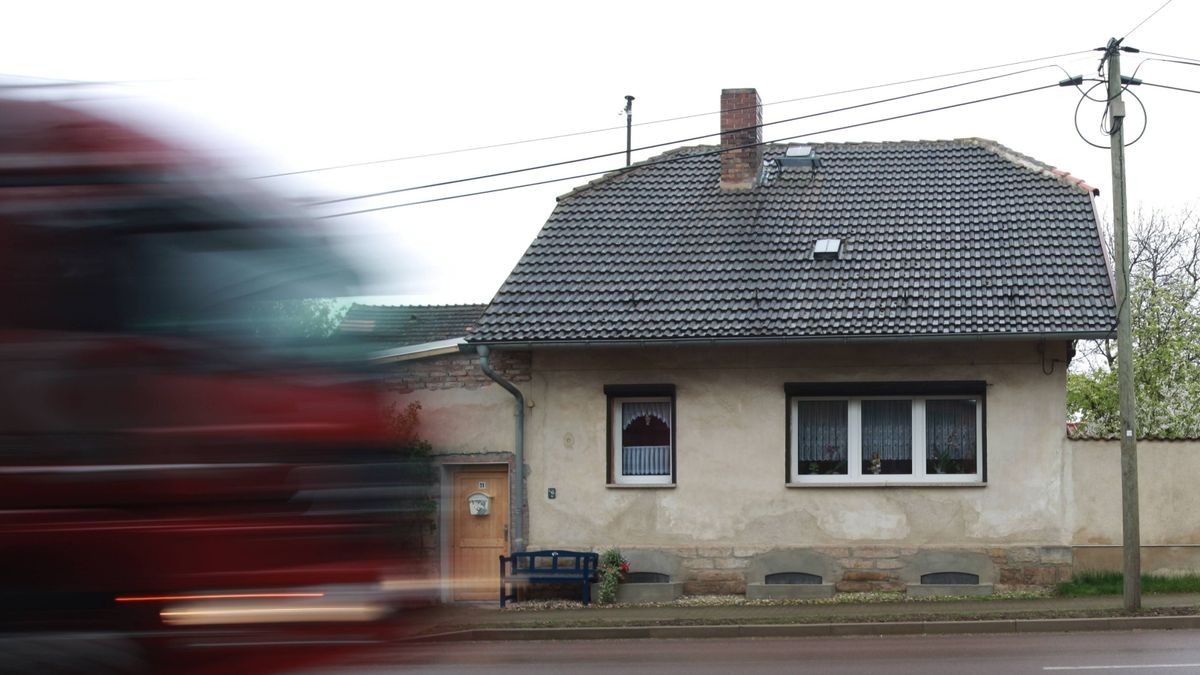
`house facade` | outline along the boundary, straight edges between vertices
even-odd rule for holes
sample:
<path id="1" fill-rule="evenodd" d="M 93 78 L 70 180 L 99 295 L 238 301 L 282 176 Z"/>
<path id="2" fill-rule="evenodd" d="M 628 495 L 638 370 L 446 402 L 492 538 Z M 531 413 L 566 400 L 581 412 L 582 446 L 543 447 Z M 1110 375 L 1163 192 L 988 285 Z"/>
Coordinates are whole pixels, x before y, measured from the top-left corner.
<path id="1" fill-rule="evenodd" d="M 621 548 L 638 567 L 683 583 L 686 592 L 743 592 L 780 575 L 809 575 L 842 590 L 896 589 L 949 575 L 983 584 L 1045 584 L 1069 576 L 1074 557 L 1072 466 L 1064 449 L 1065 375 L 1075 340 L 1105 336 L 1116 325 L 1113 287 L 1089 185 L 991 141 L 979 139 L 861 144 L 763 145 L 758 94 L 747 89 L 722 92 L 722 145 L 683 148 L 607 176 L 565 195 L 466 341 L 492 355 L 530 353 L 524 445 L 526 504 L 525 548 Z"/>
<path id="2" fill-rule="evenodd" d="M 780 569 L 762 569 L 761 574 L 803 572 L 831 580 L 842 590 L 898 590 L 932 572 L 959 571 L 977 575 L 980 583 L 1041 584 L 1063 579 L 1071 568 L 1070 484 L 1063 442 L 1066 343 L 1012 342 L 885 344 L 711 346 L 533 350 L 528 449 L 529 548 L 622 548 L 639 569 L 643 550 L 652 553 L 657 570 L 683 582 L 688 593 L 740 593 L 765 579 L 747 576 L 757 558 L 779 556 Z M 644 466 L 625 476 L 639 451 L 621 443 L 631 423 L 647 425 L 645 411 L 665 417 L 672 453 L 654 476 Z M 958 433 L 960 441 L 937 451 L 935 441 Z"/>
<path id="3" fill-rule="evenodd" d="M 560 196 L 554 212 L 448 364 L 458 369 L 451 381 L 424 382 L 409 374 L 399 396 L 434 412 L 429 435 L 444 465 L 442 497 L 443 570 L 453 582 L 488 572 L 453 562 L 464 535 L 489 522 L 508 548 L 622 549 L 636 570 L 678 582 L 689 593 L 760 593 L 764 585 L 801 579 L 839 590 L 897 590 L 941 583 L 1014 586 L 1052 584 L 1079 568 L 1105 568 L 1120 541 L 1110 447 L 1065 439 L 1065 380 L 1076 340 L 1106 336 L 1116 323 L 1113 285 L 1089 185 L 1063 172 L 985 139 L 793 146 L 761 145 L 761 109 L 754 89 L 722 92 L 722 144 L 674 150 Z M 1144 515 L 1151 570 L 1194 567 L 1200 524 L 1185 514 Z M 1196 501 L 1181 478 L 1194 463 L 1185 449 L 1155 448 L 1153 500 L 1184 504 Z M 469 499 L 494 499 L 504 520 L 456 515 Z M 505 475 L 502 490 L 471 472 L 490 467 Z"/>

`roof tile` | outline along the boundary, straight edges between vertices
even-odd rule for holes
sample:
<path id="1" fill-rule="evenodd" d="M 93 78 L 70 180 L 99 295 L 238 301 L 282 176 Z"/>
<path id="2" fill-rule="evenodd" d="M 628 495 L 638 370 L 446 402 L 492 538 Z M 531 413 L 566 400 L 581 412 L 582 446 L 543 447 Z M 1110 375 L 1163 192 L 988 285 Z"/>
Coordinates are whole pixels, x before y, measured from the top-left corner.
<path id="1" fill-rule="evenodd" d="M 480 304 L 458 305 L 424 305 L 384 306 L 353 304 L 343 318 L 339 328 L 340 334 L 387 344 L 390 348 L 450 339 L 464 336 L 471 332 L 486 307 Z"/>

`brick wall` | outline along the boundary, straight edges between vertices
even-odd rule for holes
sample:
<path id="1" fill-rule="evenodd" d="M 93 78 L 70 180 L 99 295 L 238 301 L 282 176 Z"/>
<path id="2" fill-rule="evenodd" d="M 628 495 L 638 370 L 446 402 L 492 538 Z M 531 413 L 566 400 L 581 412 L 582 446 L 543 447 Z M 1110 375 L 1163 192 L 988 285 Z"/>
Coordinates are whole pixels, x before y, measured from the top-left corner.
<path id="1" fill-rule="evenodd" d="M 721 154 L 721 165 L 720 186 L 724 189 L 747 189 L 754 186 L 762 164 L 763 149 L 761 145 L 743 148 L 739 146 L 761 143 L 762 137 L 761 127 L 762 121 L 761 99 L 755 89 L 724 89 L 721 95 L 721 144 L 723 148 L 740 147 Z"/>
<path id="2" fill-rule="evenodd" d="M 462 389 L 475 389 L 496 384 L 480 369 L 478 356 L 473 354 L 453 354 L 449 355 L 397 363 L 389 377 L 389 385 L 400 394 L 421 390 Z M 520 384 L 530 381 L 531 354 L 526 352 L 493 351 L 489 360 L 493 369 L 510 382 Z"/>

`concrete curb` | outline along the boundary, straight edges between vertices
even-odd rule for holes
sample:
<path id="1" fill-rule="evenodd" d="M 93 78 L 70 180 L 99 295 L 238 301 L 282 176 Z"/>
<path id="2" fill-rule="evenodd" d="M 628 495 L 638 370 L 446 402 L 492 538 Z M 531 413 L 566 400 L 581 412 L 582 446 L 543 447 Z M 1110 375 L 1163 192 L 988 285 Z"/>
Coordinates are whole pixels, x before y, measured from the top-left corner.
<path id="1" fill-rule="evenodd" d="M 895 635 L 924 635 L 1034 633 L 1100 631 L 1200 629 L 1200 616 L 1149 616 L 1145 617 L 1120 617 L 1041 619 L 1000 619 L 988 620 L 837 623 L 598 627 L 558 628 L 483 628 L 416 636 L 407 639 L 420 642 L 561 640 L 739 638 Z"/>

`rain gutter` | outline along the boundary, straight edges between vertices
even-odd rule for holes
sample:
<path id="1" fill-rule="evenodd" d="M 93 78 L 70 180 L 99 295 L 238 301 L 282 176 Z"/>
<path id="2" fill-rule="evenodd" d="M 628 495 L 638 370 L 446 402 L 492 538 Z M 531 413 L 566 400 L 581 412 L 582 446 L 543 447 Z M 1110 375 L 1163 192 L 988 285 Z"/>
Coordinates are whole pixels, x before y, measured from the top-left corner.
<path id="1" fill-rule="evenodd" d="M 885 344 L 919 342 L 1048 341 L 1060 340 L 1105 339 L 1113 335 L 1112 331 L 1099 330 L 1050 333 L 987 333 L 928 335 L 799 337 L 727 338 L 706 338 L 578 340 L 511 341 L 468 341 L 468 348 L 484 349 L 488 346 L 507 349 L 607 347 L 666 347 L 720 345 L 774 345 L 793 344 L 816 345 L 857 344 Z"/>
<path id="2" fill-rule="evenodd" d="M 515 419 L 515 438 L 514 455 L 516 478 L 513 491 L 513 501 L 516 505 L 514 523 L 512 531 L 511 550 L 515 552 L 523 551 L 525 546 L 524 527 L 525 464 L 524 457 L 524 422 L 525 400 L 521 391 L 492 368 L 489 361 L 489 348 L 485 345 L 479 345 L 475 348 L 479 356 L 479 363 L 482 371 L 490 378 L 510 393 L 515 399 L 514 415 Z"/>
<path id="3" fill-rule="evenodd" d="M 465 343 L 462 337 L 430 342 L 373 352 L 367 356 L 368 363 L 376 365 L 426 358 L 442 355 L 459 353 L 461 345 Z"/>

